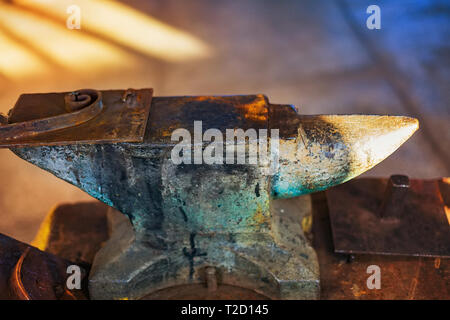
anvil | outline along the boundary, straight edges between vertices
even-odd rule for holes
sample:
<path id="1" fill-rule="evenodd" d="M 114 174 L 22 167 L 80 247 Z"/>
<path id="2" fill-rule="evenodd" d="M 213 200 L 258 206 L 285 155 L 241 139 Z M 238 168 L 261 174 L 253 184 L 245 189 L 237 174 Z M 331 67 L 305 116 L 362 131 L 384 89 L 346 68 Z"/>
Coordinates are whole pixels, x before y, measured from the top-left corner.
<path id="1" fill-rule="evenodd" d="M 303 207 L 291 215 L 278 207 L 276 199 L 290 198 L 326 189 L 349 180 L 370 169 L 392 153 L 418 129 L 418 121 L 410 117 L 366 115 L 301 115 L 293 105 L 270 104 L 265 95 L 153 97 L 150 89 L 104 91 L 82 90 L 78 92 L 23 95 L 0 126 L 0 146 L 8 147 L 20 157 L 50 172 L 116 209 L 129 218 L 115 224 L 112 237 L 96 256 L 90 275 L 90 293 L 92 298 L 140 298 L 158 290 L 174 286 L 207 282 L 213 289 L 218 283 L 248 288 L 270 298 L 287 299 L 317 298 L 319 294 L 319 271 L 316 256 L 301 228 L 292 228 L 290 224 L 300 225 Z M 214 129 L 225 136 L 227 130 L 265 130 L 278 132 L 276 154 L 278 164 L 273 172 L 267 171 L 267 163 L 190 163 L 175 164 L 170 156 L 175 144 L 172 134 L 179 128 L 195 136 L 195 121 L 202 121 L 202 133 L 209 129 Z M 275 143 L 274 137 L 269 135 L 265 141 L 268 146 Z M 223 140 L 224 150 L 236 141 Z M 200 141 L 202 151 L 208 146 L 208 142 Z"/>

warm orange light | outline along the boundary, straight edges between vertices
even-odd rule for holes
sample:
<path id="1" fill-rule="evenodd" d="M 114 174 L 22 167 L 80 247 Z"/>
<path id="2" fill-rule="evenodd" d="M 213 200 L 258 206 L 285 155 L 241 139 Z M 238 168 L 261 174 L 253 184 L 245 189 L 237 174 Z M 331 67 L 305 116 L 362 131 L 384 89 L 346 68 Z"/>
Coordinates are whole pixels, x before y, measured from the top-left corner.
<path id="1" fill-rule="evenodd" d="M 13 2 L 27 8 L 32 8 L 56 17 L 61 21 L 61 25 L 65 27 L 65 21 L 69 16 L 66 9 L 73 4 L 79 6 L 81 14 L 81 30 L 87 30 L 101 36 L 106 39 L 110 39 L 120 44 L 141 52 L 149 56 L 171 62 L 175 62 L 198 58 L 203 58 L 209 56 L 211 52 L 210 48 L 200 40 L 189 34 L 157 20 L 116 1 L 88 0 L 14 0 Z"/>
<path id="2" fill-rule="evenodd" d="M 3 27 L 8 29 L 8 32 L 32 52 L 37 51 L 46 56 L 50 60 L 57 64 L 72 70 L 84 70 L 94 72 L 103 67 L 124 65 L 127 60 L 128 55 L 116 47 L 94 38 L 66 28 L 65 26 L 9 5 L 1 5 L 0 12 L 0 20 Z M 11 71 L 16 72 L 20 71 L 20 67 L 17 67 Z"/>
<path id="3" fill-rule="evenodd" d="M 444 209 L 446 214 L 447 220 L 450 226 L 450 207 L 446 206 L 444 206 Z"/>
<path id="4" fill-rule="evenodd" d="M 250 103 L 239 106 L 245 110 L 245 118 L 254 121 L 267 121 L 268 113 L 266 105 L 266 101 L 264 99 L 260 99 L 255 103 Z"/>
<path id="5" fill-rule="evenodd" d="M 0 73 L 10 79 L 17 80 L 26 77 L 38 74 L 46 68 L 45 64 L 41 62 L 39 58 L 26 50 L 28 49 L 13 41 L 6 35 L 0 31 Z"/>

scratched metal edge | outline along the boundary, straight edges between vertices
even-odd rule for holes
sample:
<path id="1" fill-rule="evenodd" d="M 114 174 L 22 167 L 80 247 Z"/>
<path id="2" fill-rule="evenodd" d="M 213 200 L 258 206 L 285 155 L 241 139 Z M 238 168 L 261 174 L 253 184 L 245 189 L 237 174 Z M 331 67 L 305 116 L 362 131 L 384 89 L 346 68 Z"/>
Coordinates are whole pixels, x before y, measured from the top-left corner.
<path id="1" fill-rule="evenodd" d="M 331 205 L 328 195 L 332 190 L 346 185 L 344 184 L 332 188 L 325 191 L 327 205 L 329 209 L 328 213 L 330 221 L 330 226 L 333 242 L 333 249 L 335 253 L 342 254 L 354 254 L 371 255 L 394 256 L 413 257 L 436 258 L 443 258 L 445 259 L 450 258 L 450 255 L 446 254 L 440 254 L 412 253 L 393 252 L 368 251 L 349 249 L 340 249 L 336 248 L 337 239 L 336 228 L 332 226 L 334 225 Z M 424 181 L 435 182 L 438 184 L 439 191 L 442 192 L 444 188 L 440 187 L 440 183 L 443 182 L 444 178 L 440 178 L 436 179 L 423 179 Z M 355 183 L 360 180 L 376 180 L 381 178 L 361 178 L 351 181 Z M 449 205 L 445 202 L 444 200 L 444 205 Z M 420 178 L 415 180 L 421 180 Z"/>
<path id="2" fill-rule="evenodd" d="M 149 117 L 153 95 L 153 88 L 142 88 L 140 89 L 135 89 L 138 91 L 149 91 L 148 98 L 146 94 L 143 102 L 145 113 L 143 113 L 144 117 L 141 128 L 138 132 L 138 136 L 124 137 L 113 139 L 102 139 L 97 141 L 92 139 L 88 140 L 58 141 L 40 142 L 16 142 L 12 141 L 7 143 L 0 143 L 0 148 L 15 148 L 43 146 L 54 146 L 77 145 L 84 145 L 120 143 L 140 143 L 144 142 L 147 126 L 149 121 Z M 100 92 L 111 91 L 115 91 L 113 90 L 100 90 Z M 68 92 L 61 92 L 64 93 L 70 93 Z M 59 130 L 64 130 L 64 128 Z"/>
<path id="3" fill-rule="evenodd" d="M 414 257 L 435 258 L 450 258 L 450 255 L 442 254 L 438 255 L 430 254 L 413 254 L 407 253 L 387 252 L 367 251 L 353 250 L 335 249 L 334 250 L 335 253 L 346 254 L 354 254 L 373 255 L 394 256 Z M 332 227 L 333 239 L 333 246 L 335 241 L 333 228 Z"/>
<path id="4" fill-rule="evenodd" d="M 147 89 L 149 91 L 148 98 L 146 94 L 145 99 L 149 101 L 143 101 L 145 111 L 143 123 L 141 129 L 139 133 L 139 137 L 136 138 L 138 139 L 132 140 L 124 140 L 122 139 L 123 142 L 143 142 L 145 138 L 145 135 L 147 127 L 149 121 L 149 117 L 153 96 L 153 92 L 154 94 L 153 88 L 143 88 L 138 90 L 143 90 L 144 94 Z"/>
<path id="5" fill-rule="evenodd" d="M 68 141 L 58 142 L 50 142 L 46 143 L 44 142 L 30 143 L 26 143 L 10 144 L 4 145 L 0 144 L 0 148 L 14 148 L 31 147 L 54 146 L 78 145 L 91 145 L 119 143 L 143 143 L 143 137 L 134 139 L 130 138 L 123 138 L 104 140 L 100 141 L 86 140 Z"/>

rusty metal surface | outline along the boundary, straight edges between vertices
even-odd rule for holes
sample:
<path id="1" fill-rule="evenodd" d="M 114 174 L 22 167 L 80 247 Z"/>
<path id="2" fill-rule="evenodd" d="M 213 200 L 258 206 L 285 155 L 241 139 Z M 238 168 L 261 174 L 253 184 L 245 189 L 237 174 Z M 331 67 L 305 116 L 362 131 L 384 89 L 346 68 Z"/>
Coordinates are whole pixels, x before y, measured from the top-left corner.
<path id="1" fill-rule="evenodd" d="M 357 254 L 351 255 L 334 252 L 332 235 L 327 203 L 324 192 L 313 194 L 313 224 L 314 246 L 318 256 L 320 268 L 321 299 L 332 300 L 351 300 L 356 299 L 367 300 L 390 299 L 414 300 L 429 299 L 439 299 L 446 300 L 450 299 L 450 260 L 445 258 L 415 257 L 402 256 Z M 367 274 L 367 268 L 372 265 L 380 266 L 381 278 L 381 289 L 371 289 L 367 288 L 367 279 L 371 274 Z"/>
<path id="2" fill-rule="evenodd" d="M 67 267 L 73 263 L 42 251 L 13 239 L 4 235 L 0 234 L 0 299 L 7 300 L 15 299 L 22 300 L 42 300 L 87 299 L 88 295 L 87 290 L 86 273 L 82 267 L 82 290 L 68 290 L 66 286 L 66 281 L 68 274 L 66 273 Z"/>
<path id="3" fill-rule="evenodd" d="M 68 128 L 82 124 L 96 117 L 103 110 L 102 97 L 100 92 L 93 90 L 84 90 L 81 95 L 84 99 L 77 102 L 77 95 L 73 94 L 67 94 L 64 98 L 66 113 L 62 113 L 54 116 L 42 116 L 44 117 L 13 123 L 6 124 L 0 126 L 0 139 L 6 142 L 13 143 L 16 141 L 21 141 L 35 137 L 43 134 Z M 18 109 L 20 108 L 21 103 L 19 98 Z"/>
<path id="4" fill-rule="evenodd" d="M 113 90 L 99 91 L 98 99 L 94 97 L 90 106 L 80 109 L 73 103 L 72 107 L 68 106 L 67 97 L 71 93 L 25 94 L 21 95 L 15 106 L 10 112 L 7 125 L 0 125 L 0 147 L 16 147 L 54 145 L 126 142 L 142 142 L 144 138 L 152 96 L 152 89 L 145 89 L 135 90 L 129 89 L 127 90 Z"/>
<path id="5" fill-rule="evenodd" d="M 182 128 L 194 134 L 194 121 L 202 121 L 203 129 L 216 128 L 223 132 L 227 129 L 239 128 L 244 130 L 251 129 L 267 129 L 268 127 L 270 105 L 266 96 L 260 94 L 256 95 L 211 96 L 153 97 L 145 143 L 175 144 L 171 140 L 171 135 L 174 130 Z"/>
<path id="6" fill-rule="evenodd" d="M 394 179 L 358 179 L 331 189 L 327 191 L 327 199 L 330 210 L 330 215 L 334 244 L 336 252 L 349 253 L 392 254 L 399 255 L 450 257 L 450 227 L 446 215 L 446 209 L 450 204 L 443 201 L 448 201 L 448 179 L 439 180 L 410 180 L 408 188 L 405 180 L 393 178 Z"/>

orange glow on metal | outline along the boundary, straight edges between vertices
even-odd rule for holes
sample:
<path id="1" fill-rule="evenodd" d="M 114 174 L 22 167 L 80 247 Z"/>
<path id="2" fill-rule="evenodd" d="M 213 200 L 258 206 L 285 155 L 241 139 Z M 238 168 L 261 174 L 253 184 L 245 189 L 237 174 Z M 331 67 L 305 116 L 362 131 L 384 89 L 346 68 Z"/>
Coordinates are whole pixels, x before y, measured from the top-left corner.
<path id="1" fill-rule="evenodd" d="M 29 246 L 23 253 L 20 257 L 13 270 L 12 275 L 10 280 L 11 286 L 18 298 L 22 300 L 31 300 L 31 299 L 26 290 L 22 282 L 21 277 L 22 267 L 24 260 L 28 253 L 30 249 Z"/>
<path id="2" fill-rule="evenodd" d="M 245 104 L 241 106 L 245 111 L 245 118 L 250 120 L 257 121 L 267 121 L 268 119 L 268 111 L 266 102 L 264 99 L 260 99 L 255 103 Z"/>
<path id="3" fill-rule="evenodd" d="M 446 215 L 449 225 L 450 225 L 450 208 L 448 206 L 444 206 L 444 208 Z"/>

